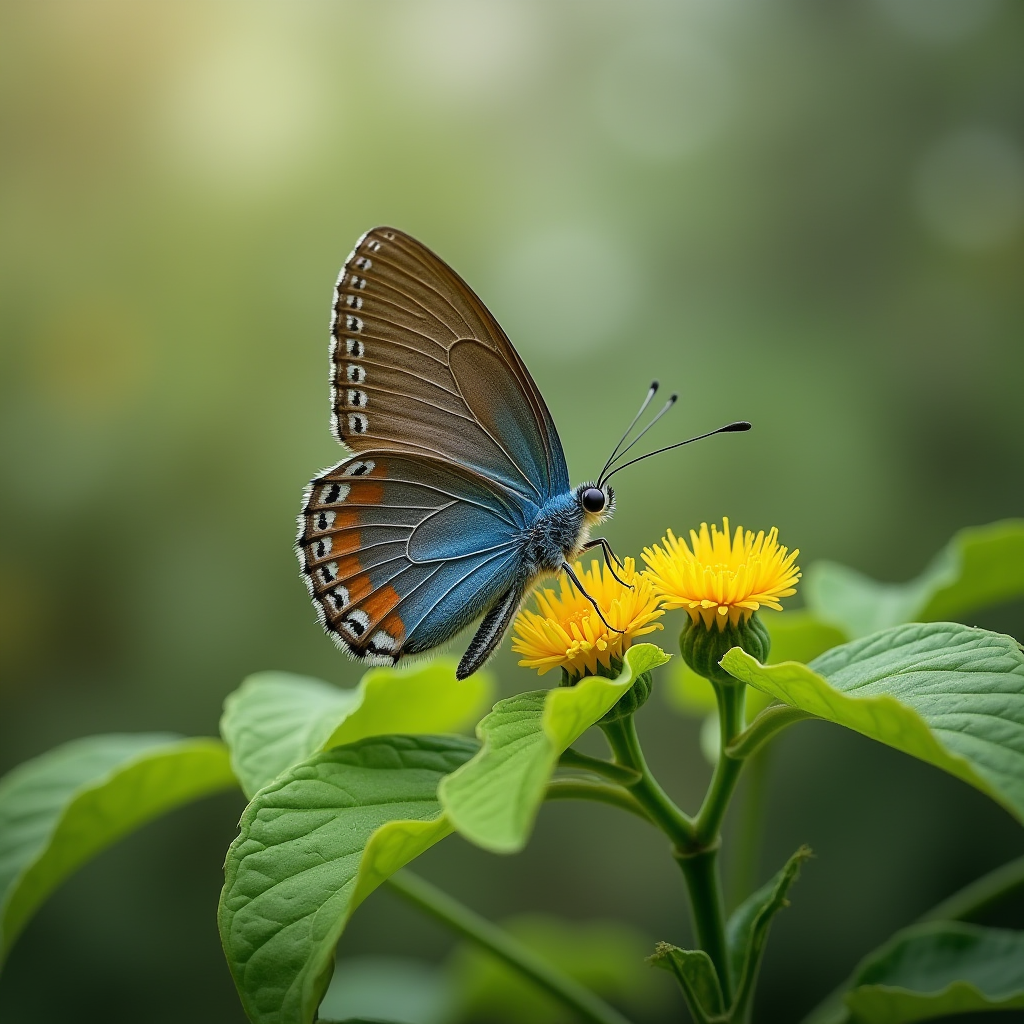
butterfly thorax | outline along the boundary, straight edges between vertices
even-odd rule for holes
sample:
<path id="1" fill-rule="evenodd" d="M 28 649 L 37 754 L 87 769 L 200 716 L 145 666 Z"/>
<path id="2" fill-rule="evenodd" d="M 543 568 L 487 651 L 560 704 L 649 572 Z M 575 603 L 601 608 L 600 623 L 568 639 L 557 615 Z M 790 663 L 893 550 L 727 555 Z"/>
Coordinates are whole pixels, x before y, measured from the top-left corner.
<path id="1" fill-rule="evenodd" d="M 524 535 L 524 560 L 532 576 L 557 572 L 564 561 L 575 559 L 588 539 L 591 521 L 598 518 L 587 514 L 580 504 L 575 492 L 568 492 L 550 499 L 539 511 L 532 525 Z"/>

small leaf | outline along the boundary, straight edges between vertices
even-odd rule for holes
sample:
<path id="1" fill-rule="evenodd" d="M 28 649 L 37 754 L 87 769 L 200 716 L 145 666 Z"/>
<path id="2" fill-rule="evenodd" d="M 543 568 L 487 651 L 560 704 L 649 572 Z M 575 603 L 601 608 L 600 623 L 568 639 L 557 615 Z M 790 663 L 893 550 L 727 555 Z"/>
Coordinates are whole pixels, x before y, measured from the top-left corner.
<path id="1" fill-rule="evenodd" d="M 322 681 L 282 672 L 263 672 L 250 677 L 226 699 L 220 730 L 231 751 L 232 763 L 248 798 L 286 769 L 319 751 L 372 735 L 458 732 L 476 721 L 491 698 L 495 686 L 489 673 L 479 672 L 462 681 L 455 679 L 455 661 L 439 659 L 411 669 L 377 668 L 369 670 L 354 689 L 342 689 Z"/>
<path id="2" fill-rule="evenodd" d="M 736 996 L 732 1015 L 736 1021 L 746 1020 L 745 1015 L 752 999 L 772 920 L 779 910 L 788 905 L 787 892 L 798 876 L 802 865 L 812 855 L 809 847 L 801 847 L 769 882 L 746 899 L 732 914 L 727 925 L 727 941 L 732 975 L 736 985 Z"/>
<path id="3" fill-rule="evenodd" d="M 64 879 L 97 853 L 150 820 L 185 803 L 236 785 L 224 744 L 214 739 L 183 739 L 172 734 L 100 735 L 67 743 L 17 767 L 0 782 L 0 963 L 34 912 Z"/>
<path id="4" fill-rule="evenodd" d="M 832 1007 L 809 1018 L 824 1024 L 844 1024 L 851 1019 L 864 1024 L 902 1024 L 974 1011 L 1024 1009 L 1024 933 L 976 926 L 957 922 L 933 922 L 901 930 L 883 946 L 869 955 L 858 967 L 844 999 L 845 1006 Z"/>
<path id="5" fill-rule="evenodd" d="M 901 625 L 835 648 L 805 667 L 794 662 L 764 667 L 737 648 L 724 657 L 723 666 L 737 678 L 759 687 L 786 704 L 854 730 L 950 772 L 995 799 L 1020 820 L 1024 821 L 1024 652 L 1014 638 L 954 623 Z"/>
<path id="6" fill-rule="evenodd" d="M 665 1007 L 661 998 L 668 993 L 653 988 L 644 963 L 644 955 L 651 945 L 650 938 L 619 922 L 598 920 L 569 922 L 543 914 L 524 914 L 502 922 L 502 928 L 539 956 L 598 995 L 648 1016 Z M 447 969 L 457 1000 L 457 1011 L 447 1018 L 462 1021 L 487 1021 L 493 1024 L 557 1024 L 578 1019 L 575 1013 L 524 975 L 476 945 L 464 944 L 456 950 Z"/>
<path id="7" fill-rule="evenodd" d="M 846 566 L 826 561 L 814 563 L 807 572 L 802 589 L 809 607 L 820 619 L 842 628 L 851 638 L 863 637 L 881 629 L 912 621 L 933 621 L 953 619 L 988 606 L 1024 595 L 1024 518 L 959 531 L 918 578 L 902 584 L 880 583 Z"/>
<path id="8" fill-rule="evenodd" d="M 218 918 L 222 943 L 246 1012 L 255 1024 L 311 1024 L 333 971 L 334 949 L 352 912 L 382 881 L 453 830 L 441 814 L 436 792 L 439 781 L 477 752 L 474 741 L 454 736 L 386 736 L 365 738 L 353 744 L 318 753 L 291 768 L 258 793 L 241 818 L 239 835 L 229 848 Z"/>
<path id="9" fill-rule="evenodd" d="M 673 974 L 681 987 L 691 1012 L 699 1024 L 721 1017 L 724 1012 L 724 1002 L 720 983 L 713 964 L 707 953 L 702 950 L 684 950 L 665 942 L 659 942 L 653 955 L 648 958 L 649 964 L 665 969 Z"/>
<path id="10" fill-rule="evenodd" d="M 438 793 L 451 824 L 468 840 L 492 852 L 512 853 L 524 848 L 547 785 L 561 754 L 616 703 L 638 676 L 668 661 L 670 657 L 653 644 L 639 644 L 627 649 L 622 671 L 617 678 L 587 677 L 574 686 L 528 692 L 499 702 L 476 728 L 483 747 L 471 761 L 443 781 Z"/>

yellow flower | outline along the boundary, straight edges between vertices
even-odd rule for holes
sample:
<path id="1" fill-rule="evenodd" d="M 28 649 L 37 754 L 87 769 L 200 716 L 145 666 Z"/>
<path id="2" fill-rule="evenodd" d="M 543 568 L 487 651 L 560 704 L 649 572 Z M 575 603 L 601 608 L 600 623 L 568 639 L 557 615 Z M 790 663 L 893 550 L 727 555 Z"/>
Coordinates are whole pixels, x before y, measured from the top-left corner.
<path id="1" fill-rule="evenodd" d="M 662 545 L 644 549 L 642 556 L 648 567 L 644 572 L 669 608 L 685 608 L 695 624 L 700 617 L 707 629 L 715 622 L 721 630 L 727 622 L 735 626 L 761 607 L 781 610 L 780 598 L 791 596 L 801 575 L 795 562 L 800 550 L 789 552 L 777 543 L 778 531 L 773 527 L 767 535 L 737 528 L 732 538 L 728 519 L 724 517 L 722 530 L 702 522 L 699 534 L 690 530 L 690 546 L 668 531 Z"/>
<path id="2" fill-rule="evenodd" d="M 598 666 L 611 670 L 614 662 L 621 662 L 624 652 L 635 638 L 664 627 L 655 621 L 664 614 L 650 581 L 636 571 L 634 559 L 626 557 L 624 566 L 616 569 L 621 578 L 632 585 L 632 589 L 617 582 L 606 563 L 603 567 L 596 558 L 585 573 L 581 562 L 576 562 L 574 568 L 583 585 L 598 604 L 609 624 L 622 632 L 608 629 L 589 601 L 563 575 L 559 592 L 547 588 L 535 594 L 538 612 L 522 609 L 515 622 L 512 650 L 524 656 L 519 665 L 537 669 L 541 676 L 552 668 L 563 667 L 573 678 L 597 674 Z"/>

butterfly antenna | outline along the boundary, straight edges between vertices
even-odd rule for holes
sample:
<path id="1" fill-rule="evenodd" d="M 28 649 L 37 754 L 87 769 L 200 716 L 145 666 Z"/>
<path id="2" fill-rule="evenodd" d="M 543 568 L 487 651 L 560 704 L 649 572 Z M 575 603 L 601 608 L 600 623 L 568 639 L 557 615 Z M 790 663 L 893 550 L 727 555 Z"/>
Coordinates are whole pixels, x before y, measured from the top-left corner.
<path id="1" fill-rule="evenodd" d="M 652 400 L 659 387 L 659 382 L 655 379 L 651 384 L 647 394 L 638 411 L 612 452 L 601 471 L 599 479 L 603 478 L 604 474 L 620 453 L 621 447 Z"/>
<path id="2" fill-rule="evenodd" d="M 616 461 L 624 456 L 672 407 L 678 399 L 678 394 L 672 394 L 669 399 L 663 407 L 629 444 L 614 456 L 602 471 L 602 475 L 599 478 L 597 486 L 600 487 L 605 479 L 604 474 L 607 469 Z"/>
<path id="3" fill-rule="evenodd" d="M 744 421 L 737 421 L 711 431 L 642 455 L 620 465 L 613 469 L 603 478 L 605 482 L 618 472 L 627 467 L 653 456 L 720 433 L 745 431 L 751 429 L 751 423 Z"/>

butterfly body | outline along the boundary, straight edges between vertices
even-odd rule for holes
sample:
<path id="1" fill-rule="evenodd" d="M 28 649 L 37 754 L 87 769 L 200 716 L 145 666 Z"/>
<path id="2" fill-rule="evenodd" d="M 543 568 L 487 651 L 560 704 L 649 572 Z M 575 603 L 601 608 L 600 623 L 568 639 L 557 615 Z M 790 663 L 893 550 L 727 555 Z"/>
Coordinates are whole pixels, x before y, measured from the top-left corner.
<path id="1" fill-rule="evenodd" d="M 580 554 L 592 525 L 612 514 L 611 492 L 586 485 L 572 490 L 559 437 L 540 393 L 508 338 L 471 289 L 429 249 L 394 228 L 377 228 L 360 238 L 336 284 L 330 348 L 332 427 L 337 439 L 356 452 L 310 482 L 299 518 L 297 550 L 310 593 L 325 629 L 344 650 L 369 663 L 394 664 L 403 656 L 427 652 L 449 641 L 477 618 L 484 617 L 458 669 L 460 678 L 476 670 L 496 648 L 533 582 Z M 584 495 L 601 497 L 600 508 L 584 502 Z"/>

